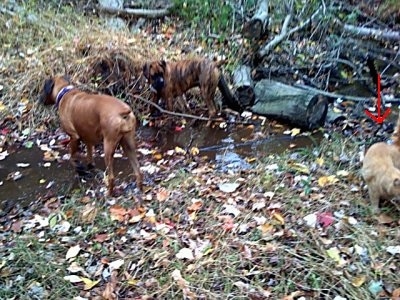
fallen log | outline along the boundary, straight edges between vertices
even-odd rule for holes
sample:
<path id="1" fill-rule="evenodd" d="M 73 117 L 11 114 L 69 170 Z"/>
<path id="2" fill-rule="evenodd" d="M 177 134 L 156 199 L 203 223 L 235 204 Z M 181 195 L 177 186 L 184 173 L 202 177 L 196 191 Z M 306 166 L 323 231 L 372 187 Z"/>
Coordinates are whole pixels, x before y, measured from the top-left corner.
<path id="1" fill-rule="evenodd" d="M 243 32 L 244 37 L 254 39 L 259 39 L 265 34 L 268 24 L 268 9 L 269 1 L 267 0 L 259 0 L 257 9 L 255 13 L 251 19 L 246 23 L 245 24 L 243 28 Z"/>
<path id="2" fill-rule="evenodd" d="M 264 79 L 256 83 L 254 90 L 256 99 L 254 104 L 251 109 L 255 113 L 267 116 L 269 118 L 282 120 L 296 126 L 307 129 L 314 129 L 324 125 L 328 109 L 328 102 L 326 98 L 316 93 L 300 89 L 271 80 Z"/>
<path id="3" fill-rule="evenodd" d="M 129 9 L 131 8 L 120 9 L 112 7 L 102 6 L 98 6 L 98 9 L 100 12 L 112 15 L 117 16 L 128 18 L 135 17 L 137 18 L 142 17 L 150 19 L 158 18 L 170 15 L 173 6 L 169 6 L 165 8 L 161 9 Z"/>
<path id="4" fill-rule="evenodd" d="M 251 68 L 245 65 L 241 65 L 233 72 L 233 87 L 235 91 L 235 95 L 239 102 L 241 103 L 242 107 L 248 107 L 253 105 L 255 98 L 254 89 L 254 85 L 253 81 L 251 77 Z"/>

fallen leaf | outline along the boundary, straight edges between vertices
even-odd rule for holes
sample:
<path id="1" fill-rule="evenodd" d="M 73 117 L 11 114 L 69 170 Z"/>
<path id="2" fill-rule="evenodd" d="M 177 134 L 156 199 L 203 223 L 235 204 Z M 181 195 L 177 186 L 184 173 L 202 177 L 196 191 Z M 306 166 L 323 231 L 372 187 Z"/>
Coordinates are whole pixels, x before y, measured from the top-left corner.
<path id="1" fill-rule="evenodd" d="M 187 207 L 187 209 L 189 213 L 200 210 L 200 209 L 203 205 L 203 201 L 198 199 L 193 199 L 191 205 Z"/>
<path id="2" fill-rule="evenodd" d="M 120 259 L 109 263 L 109 265 L 113 270 L 117 270 L 124 264 L 124 260 L 122 259 Z"/>
<path id="3" fill-rule="evenodd" d="M 309 169 L 306 165 L 299 163 L 294 163 L 292 162 L 287 164 L 294 170 L 304 174 L 310 174 L 310 170 Z"/>
<path id="4" fill-rule="evenodd" d="M 192 147 L 190 150 L 190 154 L 194 156 L 197 156 L 198 155 L 200 151 L 199 152 L 199 148 L 195 147 Z"/>
<path id="5" fill-rule="evenodd" d="M 273 214 L 272 212 L 272 217 L 278 221 L 281 225 L 284 225 L 285 223 L 283 216 L 279 213 L 275 212 Z"/>
<path id="6" fill-rule="evenodd" d="M 241 185 L 238 183 L 221 183 L 223 184 L 219 184 L 218 187 L 221 191 L 227 193 L 231 193 L 235 191 Z"/>
<path id="7" fill-rule="evenodd" d="M 114 205 L 110 207 L 111 220 L 116 220 L 120 222 L 124 221 L 125 217 L 126 214 L 128 213 L 126 209 L 121 206 L 117 204 Z"/>
<path id="8" fill-rule="evenodd" d="M 398 246 L 388 246 L 386 249 L 386 251 L 393 255 L 400 254 L 400 245 L 396 245 Z"/>
<path id="9" fill-rule="evenodd" d="M 339 181 L 335 175 L 331 175 L 329 176 L 323 176 L 318 179 L 318 182 L 319 186 L 323 187 L 329 185 L 329 184 L 333 184 Z"/>
<path id="10" fill-rule="evenodd" d="M 82 277 L 81 278 L 85 285 L 83 289 L 85 290 L 89 290 L 93 288 L 95 286 L 101 281 L 99 280 L 94 280 L 94 281 L 88 278 Z"/>
<path id="11" fill-rule="evenodd" d="M 66 260 L 70 260 L 68 259 L 73 258 L 77 256 L 81 249 L 79 245 L 78 245 L 71 247 L 67 252 L 66 256 Z"/>
<path id="12" fill-rule="evenodd" d="M 322 212 L 324 213 L 319 213 L 317 216 L 318 223 L 324 228 L 326 228 L 332 225 L 335 219 L 334 218 L 332 213 L 330 212 Z"/>
<path id="13" fill-rule="evenodd" d="M 358 287 L 362 286 L 366 279 L 366 276 L 365 275 L 361 275 L 356 277 L 351 281 L 351 282 L 353 286 Z"/>
<path id="14" fill-rule="evenodd" d="M 317 222 L 318 218 L 316 213 L 313 213 L 308 215 L 304 217 L 303 218 L 303 219 L 306 223 L 306 225 L 313 228 L 316 227 Z"/>
<path id="15" fill-rule="evenodd" d="M 170 194 L 168 190 L 164 188 L 162 188 L 157 192 L 156 197 L 159 202 L 163 202 L 167 200 Z"/>
<path id="16" fill-rule="evenodd" d="M 293 128 L 291 131 L 291 136 L 293 137 L 299 134 L 301 131 L 299 128 Z"/>
<path id="17" fill-rule="evenodd" d="M 64 279 L 72 283 L 78 283 L 83 281 L 81 277 L 76 275 L 67 275 L 69 276 L 65 276 Z"/>
<path id="18" fill-rule="evenodd" d="M 194 258 L 194 256 L 192 250 L 189 248 L 181 248 L 177 254 L 176 252 L 176 257 L 179 259 L 184 259 L 193 260 Z"/>
<path id="19" fill-rule="evenodd" d="M 96 234 L 95 238 L 92 240 L 97 242 L 100 243 L 101 243 L 110 239 L 110 237 L 108 233 L 105 233 L 101 234 Z"/>

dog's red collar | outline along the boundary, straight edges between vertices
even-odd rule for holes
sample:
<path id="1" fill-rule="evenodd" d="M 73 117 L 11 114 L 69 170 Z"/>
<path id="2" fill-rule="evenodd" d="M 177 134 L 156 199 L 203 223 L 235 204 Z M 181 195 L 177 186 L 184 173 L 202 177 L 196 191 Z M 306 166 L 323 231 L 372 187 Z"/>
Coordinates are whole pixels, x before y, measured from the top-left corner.
<path id="1" fill-rule="evenodd" d="M 73 89 L 74 89 L 74 86 L 70 85 L 66 86 L 60 90 L 56 97 L 55 107 L 58 108 L 61 101 L 64 95 Z"/>

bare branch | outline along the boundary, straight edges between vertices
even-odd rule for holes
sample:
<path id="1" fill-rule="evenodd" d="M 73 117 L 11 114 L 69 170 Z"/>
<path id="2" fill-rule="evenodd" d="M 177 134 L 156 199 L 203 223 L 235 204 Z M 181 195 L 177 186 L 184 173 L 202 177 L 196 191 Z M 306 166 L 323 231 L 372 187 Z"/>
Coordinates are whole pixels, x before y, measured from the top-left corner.
<path id="1" fill-rule="evenodd" d="M 277 45 L 287 36 L 287 32 L 288 26 L 290 22 L 291 18 L 291 14 L 290 14 L 288 15 L 287 15 L 284 21 L 281 32 L 280 34 L 276 36 L 266 45 L 258 52 L 258 56 L 261 58 L 268 54 L 273 48 Z"/>

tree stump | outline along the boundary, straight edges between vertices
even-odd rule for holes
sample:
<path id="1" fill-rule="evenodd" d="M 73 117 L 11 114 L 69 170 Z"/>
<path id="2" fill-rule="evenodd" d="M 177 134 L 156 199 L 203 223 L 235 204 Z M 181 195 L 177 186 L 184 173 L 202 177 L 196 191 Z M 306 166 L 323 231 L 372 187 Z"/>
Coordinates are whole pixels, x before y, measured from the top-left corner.
<path id="1" fill-rule="evenodd" d="M 253 105 L 255 99 L 254 88 L 253 90 L 254 85 L 253 81 L 251 77 L 251 68 L 245 65 L 241 65 L 233 72 L 233 87 L 235 91 L 235 94 L 239 102 L 241 103 L 242 107 L 248 107 Z"/>
<path id="2" fill-rule="evenodd" d="M 324 125 L 328 109 L 328 102 L 326 98 L 321 95 L 308 91 L 300 89 L 274 81 L 264 79 L 256 83 L 254 90 L 256 99 L 255 103 L 252 107 L 252 112 L 259 114 L 275 119 L 279 119 L 290 123 L 295 126 L 307 129 L 314 129 Z"/>

